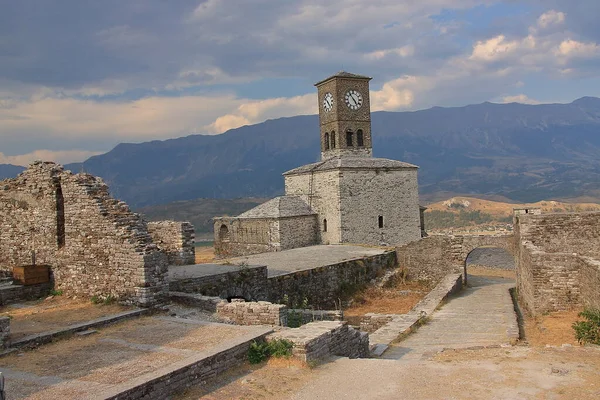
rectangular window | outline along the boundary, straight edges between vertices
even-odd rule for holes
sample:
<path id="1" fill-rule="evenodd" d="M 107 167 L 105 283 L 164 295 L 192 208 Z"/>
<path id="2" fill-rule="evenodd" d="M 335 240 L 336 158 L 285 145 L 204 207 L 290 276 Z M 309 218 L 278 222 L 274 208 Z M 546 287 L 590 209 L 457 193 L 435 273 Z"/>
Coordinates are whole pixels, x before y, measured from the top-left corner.
<path id="1" fill-rule="evenodd" d="M 353 132 L 349 131 L 347 132 L 346 133 L 346 143 L 347 147 L 353 147 Z"/>
<path id="2" fill-rule="evenodd" d="M 358 130 L 357 133 L 357 147 L 364 147 L 364 141 L 363 132 L 362 130 Z"/>

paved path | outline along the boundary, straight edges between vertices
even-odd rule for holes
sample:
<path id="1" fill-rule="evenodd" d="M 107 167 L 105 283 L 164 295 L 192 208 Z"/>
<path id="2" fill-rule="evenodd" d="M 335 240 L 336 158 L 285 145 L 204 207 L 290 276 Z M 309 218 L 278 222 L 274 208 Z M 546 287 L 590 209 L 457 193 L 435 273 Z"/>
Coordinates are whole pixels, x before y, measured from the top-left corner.
<path id="1" fill-rule="evenodd" d="M 428 323 L 422 326 L 415 332 L 402 341 L 393 345 L 383 354 L 382 358 L 411 362 L 418 361 L 445 348 L 459 348 L 508 344 L 518 338 L 518 326 L 509 289 L 514 286 L 514 280 L 502 278 L 475 276 L 469 275 L 469 286 L 434 313 Z"/>

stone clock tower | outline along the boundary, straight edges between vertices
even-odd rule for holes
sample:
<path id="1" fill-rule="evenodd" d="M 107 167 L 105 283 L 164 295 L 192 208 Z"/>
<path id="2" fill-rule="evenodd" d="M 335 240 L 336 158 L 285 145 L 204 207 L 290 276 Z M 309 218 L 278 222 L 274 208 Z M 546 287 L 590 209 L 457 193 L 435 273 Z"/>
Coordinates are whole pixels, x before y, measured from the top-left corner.
<path id="1" fill-rule="evenodd" d="M 370 77 L 353 74 L 342 71 L 315 84 L 318 90 L 321 149 L 321 156 L 322 160 L 340 156 L 372 157 L 371 127 L 369 85 Z"/>

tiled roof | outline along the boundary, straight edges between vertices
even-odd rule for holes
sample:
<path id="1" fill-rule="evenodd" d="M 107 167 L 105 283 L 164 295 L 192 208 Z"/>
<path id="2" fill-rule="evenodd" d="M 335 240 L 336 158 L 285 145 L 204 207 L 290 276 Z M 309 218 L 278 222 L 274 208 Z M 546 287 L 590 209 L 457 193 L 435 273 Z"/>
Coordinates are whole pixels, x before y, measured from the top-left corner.
<path id="1" fill-rule="evenodd" d="M 282 175 L 287 175 L 311 172 L 324 171 L 334 169 L 389 169 L 393 170 L 404 169 L 414 169 L 418 168 L 416 165 L 394 160 L 379 158 L 375 158 L 343 156 L 344 157 L 335 157 L 315 163 L 305 165 L 286 172 Z"/>
<path id="2" fill-rule="evenodd" d="M 301 216 L 313 215 L 316 214 L 299 196 L 281 196 L 270 200 L 258 206 L 239 215 L 238 218 L 275 218 Z"/>

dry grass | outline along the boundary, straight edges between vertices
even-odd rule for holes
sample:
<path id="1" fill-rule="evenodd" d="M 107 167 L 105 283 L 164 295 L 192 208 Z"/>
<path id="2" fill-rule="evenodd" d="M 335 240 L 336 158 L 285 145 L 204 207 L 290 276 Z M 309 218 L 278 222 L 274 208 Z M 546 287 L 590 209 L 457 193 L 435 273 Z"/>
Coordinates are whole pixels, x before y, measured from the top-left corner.
<path id="1" fill-rule="evenodd" d="M 344 311 L 344 315 L 350 317 L 362 316 L 368 313 L 395 314 L 403 314 L 409 312 L 428 292 L 428 288 L 423 284 L 416 282 L 409 282 L 403 283 L 399 282 L 391 288 L 383 288 L 369 287 L 355 296 L 352 306 Z"/>
<path id="2" fill-rule="evenodd" d="M 534 318 L 532 317 L 525 317 L 525 333 L 526 339 L 531 346 L 538 347 L 543 347 L 547 345 L 551 345 L 555 346 L 565 344 L 578 345 L 574 332 L 571 325 L 578 320 L 582 320 L 578 316 L 580 309 L 552 313 Z"/>
<path id="3" fill-rule="evenodd" d="M 0 308 L 0 316 L 11 316 L 11 336 L 14 340 L 32 334 L 56 329 L 70 325 L 95 319 L 118 313 L 132 308 L 116 304 L 104 305 L 94 305 L 88 300 L 70 299 L 63 296 L 54 296 L 41 301 L 33 301 L 6 306 Z"/>
<path id="4" fill-rule="evenodd" d="M 195 252 L 195 264 L 213 263 L 215 259 L 214 248 L 212 247 L 196 247 Z"/>

